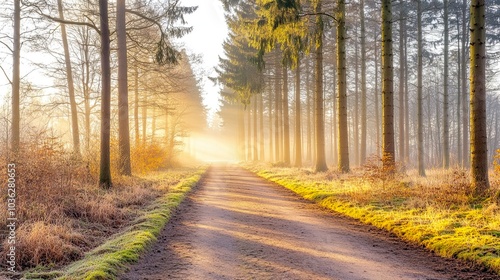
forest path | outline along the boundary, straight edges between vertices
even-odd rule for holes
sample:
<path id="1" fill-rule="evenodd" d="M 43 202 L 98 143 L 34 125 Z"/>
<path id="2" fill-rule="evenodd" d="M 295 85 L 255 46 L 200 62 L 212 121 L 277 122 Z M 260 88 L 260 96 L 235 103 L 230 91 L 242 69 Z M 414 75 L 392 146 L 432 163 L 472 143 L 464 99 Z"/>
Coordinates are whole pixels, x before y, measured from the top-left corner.
<path id="1" fill-rule="evenodd" d="M 314 204 L 298 197 L 290 191 L 270 183 L 239 167 L 220 165 L 212 167 L 201 185 L 188 197 L 163 231 L 157 243 L 121 279 L 127 280 L 160 279 L 343 279 L 351 280 L 362 279 L 499 279 L 494 276 L 475 271 L 459 261 L 442 259 L 420 248 L 411 246 L 384 232 L 325 210 Z"/>

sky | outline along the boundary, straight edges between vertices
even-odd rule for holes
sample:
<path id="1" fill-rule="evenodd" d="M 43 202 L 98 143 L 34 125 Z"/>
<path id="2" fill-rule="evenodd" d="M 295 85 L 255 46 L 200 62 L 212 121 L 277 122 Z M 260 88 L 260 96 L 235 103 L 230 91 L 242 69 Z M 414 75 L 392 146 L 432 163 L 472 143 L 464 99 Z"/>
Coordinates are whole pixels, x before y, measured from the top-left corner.
<path id="1" fill-rule="evenodd" d="M 220 0 L 182 0 L 182 4 L 186 6 L 199 6 L 196 12 L 185 17 L 189 25 L 193 27 L 193 31 L 189 34 L 180 39 L 185 45 L 186 50 L 191 53 L 202 55 L 203 61 L 202 66 L 204 75 L 203 79 L 202 92 L 204 99 L 204 103 L 207 107 L 210 120 L 219 106 L 219 86 L 213 85 L 215 84 L 207 78 L 215 75 L 214 67 L 218 65 L 218 57 L 223 55 L 223 51 L 222 44 L 227 35 L 228 31 L 224 16 L 224 11 Z"/>

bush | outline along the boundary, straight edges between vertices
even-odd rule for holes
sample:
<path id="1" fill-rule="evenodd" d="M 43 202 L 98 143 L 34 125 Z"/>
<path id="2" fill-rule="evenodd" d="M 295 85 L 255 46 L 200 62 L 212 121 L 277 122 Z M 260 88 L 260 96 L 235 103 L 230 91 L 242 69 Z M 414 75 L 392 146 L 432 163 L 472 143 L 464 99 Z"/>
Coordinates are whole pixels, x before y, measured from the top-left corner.
<path id="1" fill-rule="evenodd" d="M 16 235 L 17 264 L 22 268 L 38 266 L 39 265 L 52 265 L 56 263 L 67 263 L 76 260 L 83 256 L 82 248 L 85 243 L 83 235 L 76 233 L 70 228 L 66 226 L 49 224 L 42 222 L 36 222 L 32 224 L 24 224 L 17 230 Z M 7 248 L 8 244 L 3 243 L 3 252 L 7 252 Z"/>
<path id="2" fill-rule="evenodd" d="M 137 174 L 145 174 L 152 171 L 155 171 L 164 166 L 168 159 L 169 155 L 165 148 L 158 143 L 155 142 L 151 143 L 142 143 L 131 147 L 131 163 L 132 173 Z M 97 180 L 99 173 L 99 156 L 99 149 L 98 144 L 91 146 L 89 150 L 84 157 L 90 173 L 95 180 Z M 118 139 L 111 139 L 111 150 L 110 156 L 112 177 L 118 176 L 119 172 L 118 168 L 119 164 L 119 160 Z"/>
<path id="3" fill-rule="evenodd" d="M 500 177 L 500 149 L 497 149 L 496 152 L 493 162 L 493 166 L 494 174 L 498 177 Z"/>
<path id="4" fill-rule="evenodd" d="M 115 232 L 127 222 L 136 211 L 131 211 L 127 208 L 144 205 L 159 195 L 158 191 L 152 188 L 145 188 L 145 183 L 138 179 L 130 178 L 126 180 L 116 176 L 114 188 L 106 192 L 98 187 L 96 176 L 91 175 L 98 170 L 98 156 L 91 161 L 85 161 L 64 150 L 63 145 L 54 140 L 46 141 L 41 140 L 24 143 L 16 161 L 16 191 L 18 198 L 16 202 L 16 215 L 19 222 L 17 230 L 17 264 L 20 268 L 25 269 L 40 265 L 58 265 L 72 261 L 81 257 L 84 251 L 97 245 L 107 236 Z M 8 251 L 9 245 L 6 239 L 0 239 L 0 257 L 5 257 Z M 0 211 L 0 221 L 7 221 L 7 209 L 3 207 Z M 7 163 L 6 153 L 0 150 L 0 159 Z M 6 200 L 6 187 L 1 190 L 1 200 Z M 0 168 L 1 174 L 7 174 L 5 163 Z"/>
<path id="5" fill-rule="evenodd" d="M 148 143 L 132 147 L 131 152 L 131 163 L 133 172 L 136 173 L 145 174 L 145 173 L 158 170 L 168 159 L 169 155 L 165 149 L 157 143 Z"/>

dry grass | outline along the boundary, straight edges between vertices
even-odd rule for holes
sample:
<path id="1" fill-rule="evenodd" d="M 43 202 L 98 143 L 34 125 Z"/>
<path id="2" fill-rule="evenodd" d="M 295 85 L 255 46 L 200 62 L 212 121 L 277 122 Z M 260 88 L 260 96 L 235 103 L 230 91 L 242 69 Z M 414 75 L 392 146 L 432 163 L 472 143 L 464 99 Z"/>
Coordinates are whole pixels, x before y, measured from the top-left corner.
<path id="1" fill-rule="evenodd" d="M 42 144 L 26 145 L 16 161 L 17 216 L 19 223 L 16 233 L 17 241 L 16 245 L 18 271 L 38 266 L 60 266 L 81 258 L 85 252 L 101 244 L 104 240 L 124 227 L 139 214 L 144 207 L 168 191 L 169 187 L 176 184 L 183 178 L 193 173 L 193 169 L 182 169 L 166 172 L 149 174 L 142 177 L 114 177 L 114 188 L 106 191 L 99 188 L 90 162 L 73 158 L 56 144 Z M 7 239 L 2 239 L 0 246 L 0 257 L 4 258 L 8 248 Z M 0 210 L 0 221 L 7 222 L 7 210 L 3 206 Z M 6 164 L 2 164 L 0 168 L 1 180 L 6 181 Z M 6 201 L 6 188 L 2 188 L 0 195 L 2 201 Z M 0 151 L 0 161 L 7 163 L 6 155 Z M 153 168 L 149 164 L 147 168 Z"/>

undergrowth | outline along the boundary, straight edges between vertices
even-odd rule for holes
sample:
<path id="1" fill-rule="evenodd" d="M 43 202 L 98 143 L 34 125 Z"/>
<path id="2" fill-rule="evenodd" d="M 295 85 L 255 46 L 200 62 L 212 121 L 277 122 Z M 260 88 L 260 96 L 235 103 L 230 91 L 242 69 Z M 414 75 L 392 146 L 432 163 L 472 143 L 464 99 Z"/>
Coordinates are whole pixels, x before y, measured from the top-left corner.
<path id="1" fill-rule="evenodd" d="M 127 227 L 152 202 L 168 193 L 172 187 L 196 172 L 197 168 L 177 168 L 166 171 L 152 171 L 160 167 L 158 161 L 145 163 L 139 171 L 141 176 L 125 177 L 113 176 L 113 188 L 104 191 L 98 187 L 97 180 L 92 161 L 87 160 L 85 156 L 80 158 L 66 152 L 62 145 L 54 141 L 49 142 L 42 140 L 24 145 L 16 160 L 16 215 L 18 222 L 16 233 L 16 271 L 25 271 L 36 267 L 43 269 L 59 267 L 80 259 L 90 250 L 101 244 L 111 236 Z M 10 247 L 4 234 L 0 240 L 0 258 L 5 259 Z M 151 151 L 142 156 L 155 158 L 159 152 L 151 147 L 145 147 L 143 151 Z M 0 219 L 5 229 L 7 218 L 6 206 L 0 209 Z M 0 199 L 5 202 L 7 197 L 6 187 L 0 191 Z M 7 155 L 0 150 L 0 161 L 7 162 Z M 1 164 L 0 174 L 7 174 L 6 164 Z"/>
<path id="2" fill-rule="evenodd" d="M 264 165 L 245 166 L 260 176 L 288 188 L 307 199 L 313 200 L 324 207 L 392 232 L 405 240 L 422 245 L 444 257 L 454 257 L 482 264 L 500 273 L 500 208 L 493 194 L 500 190 L 496 174 L 492 174 L 491 192 L 492 196 L 488 199 L 478 200 L 473 197 L 469 187 L 469 172 L 462 169 L 438 170 L 428 170 L 426 177 L 421 177 L 413 171 L 393 173 L 388 177 L 378 169 L 377 164 L 371 166 L 357 169 L 345 175 L 332 170 L 322 173 L 315 173 L 307 169 L 281 168 Z"/>

